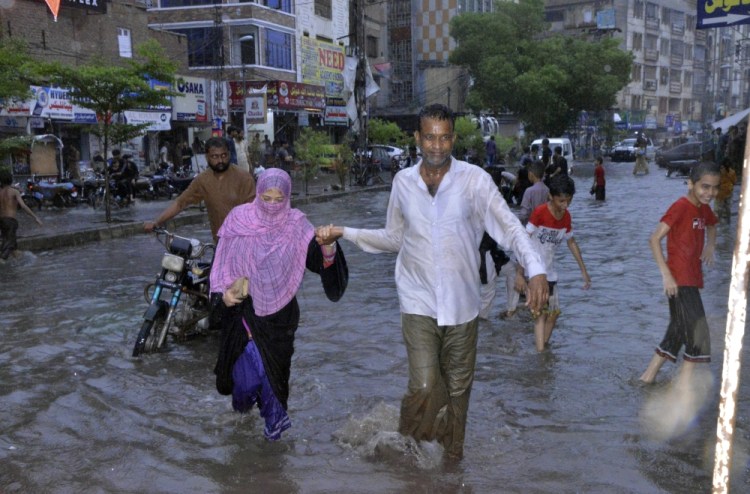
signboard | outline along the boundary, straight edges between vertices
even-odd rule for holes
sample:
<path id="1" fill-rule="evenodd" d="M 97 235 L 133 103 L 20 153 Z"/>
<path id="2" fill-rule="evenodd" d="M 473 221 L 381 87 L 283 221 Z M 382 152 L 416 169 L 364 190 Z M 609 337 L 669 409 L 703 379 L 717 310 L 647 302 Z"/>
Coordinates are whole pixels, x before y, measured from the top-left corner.
<path id="1" fill-rule="evenodd" d="M 348 125 L 349 121 L 346 109 L 346 101 L 342 98 L 326 98 L 325 125 L 341 125 L 345 126 Z"/>
<path id="2" fill-rule="evenodd" d="M 0 117 L 11 116 L 31 116 L 31 106 L 33 102 L 30 100 L 6 99 L 0 99 Z"/>
<path id="3" fill-rule="evenodd" d="M 245 120 L 247 124 L 266 123 L 266 92 L 262 90 L 258 90 L 257 92 L 250 92 L 247 96 L 245 102 Z"/>
<path id="4" fill-rule="evenodd" d="M 150 124 L 146 129 L 148 131 L 161 131 L 170 130 L 171 128 L 170 122 L 171 112 L 167 111 L 156 112 L 150 111 L 125 111 L 124 115 L 126 123 L 135 125 L 142 124 Z"/>
<path id="5" fill-rule="evenodd" d="M 163 91 L 168 92 L 172 90 L 171 84 L 164 82 L 151 78 L 149 78 L 148 81 L 150 88 L 155 91 Z M 167 104 L 162 105 L 153 105 L 148 108 L 154 110 L 170 110 L 171 106 Z"/>
<path id="6" fill-rule="evenodd" d="M 178 76 L 175 91 L 180 95 L 172 97 L 172 119 L 176 121 L 201 122 L 207 122 L 208 118 L 206 104 L 206 100 L 207 83 L 205 78 L 201 78 L 184 76 Z"/>
<path id="7" fill-rule="evenodd" d="M 62 12 L 68 8 L 79 9 L 97 13 L 105 14 L 107 10 L 106 0 L 62 0 Z"/>
<path id="8" fill-rule="evenodd" d="M 266 86 L 267 90 L 267 106 L 275 109 L 294 111 L 325 111 L 325 91 L 323 87 L 308 84 L 284 81 L 245 81 L 243 89 L 243 81 L 229 81 L 229 89 L 228 102 L 230 111 L 239 111 L 244 112 L 244 107 L 246 94 L 252 89 L 260 89 Z"/>
<path id="9" fill-rule="evenodd" d="M 313 39 L 308 36 L 303 36 L 300 41 L 301 46 L 300 50 L 302 59 L 301 67 L 302 83 L 323 86 L 327 97 L 341 97 L 344 89 L 344 82 L 343 75 L 345 56 L 344 47 L 329 42 Z"/>
<path id="10" fill-rule="evenodd" d="M 750 23 L 750 3 L 746 0 L 697 0 L 697 29 L 705 29 Z"/>
<path id="11" fill-rule="evenodd" d="M 69 89 L 65 88 L 51 87 L 30 86 L 32 94 L 31 116 L 60 120 L 73 120 L 73 105 L 69 98 Z"/>

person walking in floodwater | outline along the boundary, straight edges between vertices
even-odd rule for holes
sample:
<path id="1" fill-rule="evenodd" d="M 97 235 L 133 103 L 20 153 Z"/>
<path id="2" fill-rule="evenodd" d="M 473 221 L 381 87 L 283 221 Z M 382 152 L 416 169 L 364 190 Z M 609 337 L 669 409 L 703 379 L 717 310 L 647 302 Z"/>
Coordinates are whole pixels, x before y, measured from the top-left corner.
<path id="1" fill-rule="evenodd" d="M 343 237 L 370 253 L 397 252 L 395 276 L 400 305 L 402 332 L 408 356 L 409 376 L 408 390 L 401 403 L 399 433 L 417 440 L 438 441 L 445 449 L 445 455 L 450 459 L 462 458 L 469 401 L 475 371 L 480 303 L 480 242 L 485 231 L 500 244 L 512 250 L 531 277 L 526 295 L 529 308 L 537 312 L 546 303 L 548 292 L 546 274 L 541 257 L 518 219 L 511 211 L 490 175 L 481 168 L 453 158 L 452 153 L 456 140 L 453 111 L 444 105 L 434 104 L 423 108 L 419 114 L 415 140 L 424 155 L 418 165 L 400 171 L 395 175 L 387 211 L 386 224 L 384 229 L 359 229 L 336 226 L 321 227 L 318 232 L 319 242 L 326 244 Z"/>
<path id="2" fill-rule="evenodd" d="M 0 171 L 0 231 L 2 242 L 0 245 L 0 259 L 6 260 L 10 254 L 17 250 L 17 235 L 18 222 L 16 218 L 17 211 L 19 207 L 33 218 L 37 224 L 42 225 L 41 221 L 24 202 L 19 191 L 12 187 L 12 176 L 10 170 L 3 168 Z"/>
<path id="3" fill-rule="evenodd" d="M 696 363 L 709 363 L 711 350 L 709 330 L 699 290 L 703 287 L 702 263 L 713 264 L 716 239 L 716 225 L 718 221 L 709 205 L 718 193 L 720 178 L 720 170 L 714 163 L 703 162 L 691 170 L 688 182 L 688 193 L 670 206 L 650 238 L 650 246 L 663 280 L 664 292 L 669 300 L 670 320 L 665 334 L 645 372 L 641 375 L 640 380 L 645 383 L 653 383 L 660 368 L 667 359 L 675 363 L 679 352 L 684 347 L 684 363 L 679 377 L 687 379 Z M 665 260 L 661 241 L 666 237 L 667 255 Z"/>
<path id="4" fill-rule="evenodd" d="M 535 209 L 532 213 L 526 227 L 545 262 L 549 285 L 549 303 L 540 313 L 531 312 L 535 322 L 535 344 L 538 352 L 544 351 L 548 346 L 551 335 L 560 314 L 558 275 L 555 265 L 555 256 L 557 249 L 565 240 L 580 269 L 584 283 L 584 291 L 590 288 L 591 280 L 584 263 L 579 246 L 573 236 L 571 216 L 568 209 L 576 190 L 574 182 L 568 175 L 556 175 L 549 180 L 549 200 Z M 516 284 L 522 288 L 525 281 L 523 267 L 518 266 Z"/>

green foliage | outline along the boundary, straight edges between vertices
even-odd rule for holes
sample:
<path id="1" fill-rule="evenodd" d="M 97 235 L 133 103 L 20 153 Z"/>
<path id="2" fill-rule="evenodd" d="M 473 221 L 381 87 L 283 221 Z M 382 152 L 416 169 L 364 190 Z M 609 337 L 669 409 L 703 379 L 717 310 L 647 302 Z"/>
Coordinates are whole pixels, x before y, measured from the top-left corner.
<path id="1" fill-rule="evenodd" d="M 17 98 L 22 99 L 30 96 L 30 90 L 29 85 L 40 83 L 40 78 L 37 70 L 37 65 L 28 54 L 27 48 L 22 40 L 7 38 L 0 38 L 0 99 L 11 98 Z"/>
<path id="2" fill-rule="evenodd" d="M 593 42 L 550 33 L 544 19 L 544 0 L 519 0 L 519 2 L 495 2 L 495 12 L 479 14 L 468 13 L 457 16 L 451 22 L 451 34 L 459 44 L 450 57 L 450 62 L 468 68 L 474 82 L 466 101 L 470 108 L 495 112 L 509 111 L 518 115 L 524 122 L 528 133 L 558 135 L 573 125 L 581 109 L 592 113 L 609 109 L 615 102 L 616 93 L 629 82 L 633 55 L 621 50 L 617 40 L 607 38 Z"/>
<path id="3" fill-rule="evenodd" d="M 303 168 L 304 178 L 306 182 L 313 178 L 319 171 L 321 157 L 325 156 L 326 146 L 331 142 L 325 132 L 313 130 L 311 127 L 304 127 L 295 143 L 295 150 L 297 158 Z"/>
<path id="4" fill-rule="evenodd" d="M 374 144 L 390 144 L 394 143 L 398 146 L 402 146 L 408 141 L 408 137 L 406 133 L 400 129 L 396 123 L 375 118 L 368 122 L 368 137 L 370 142 Z"/>
<path id="5" fill-rule="evenodd" d="M 454 145 L 453 155 L 462 159 L 469 151 L 483 161 L 485 154 L 485 150 L 483 138 L 481 132 L 469 117 L 460 117 L 456 119 L 454 126 L 454 132 L 456 136 L 456 141 Z"/>
<path id="6" fill-rule="evenodd" d="M 354 140 L 352 134 L 347 133 L 342 143 L 338 147 L 339 151 L 337 157 L 334 161 L 332 166 L 333 170 L 336 174 L 342 189 L 345 188 L 348 175 L 355 158 L 353 153 L 351 151 Z"/>
<path id="7" fill-rule="evenodd" d="M 33 136 L 15 136 L 0 140 L 0 159 L 14 153 L 21 151 L 29 151 L 33 140 Z"/>

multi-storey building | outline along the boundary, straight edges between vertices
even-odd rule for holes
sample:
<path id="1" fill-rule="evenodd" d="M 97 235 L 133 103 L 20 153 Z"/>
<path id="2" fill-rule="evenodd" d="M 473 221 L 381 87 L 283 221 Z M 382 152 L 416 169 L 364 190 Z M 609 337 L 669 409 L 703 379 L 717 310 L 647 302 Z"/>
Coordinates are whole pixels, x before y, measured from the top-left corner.
<path id="1" fill-rule="evenodd" d="M 451 50 L 455 48 L 455 41 L 449 34 L 450 19 L 463 12 L 492 12 L 492 0 L 389 0 L 387 4 L 388 36 L 388 54 L 391 70 L 389 104 L 378 110 L 380 114 L 401 122 L 402 127 L 409 129 L 414 125 L 413 116 L 423 105 L 434 103 L 444 103 L 459 113 L 465 110 L 465 97 L 469 82 L 467 70 L 449 64 L 448 59 Z"/>
<path id="2" fill-rule="evenodd" d="M 342 0 L 313 0 L 304 2 L 289 0 L 152 0 L 152 7 L 149 11 L 149 24 L 152 28 L 166 30 L 185 35 L 188 47 L 190 72 L 211 79 L 212 85 L 214 127 L 221 127 L 225 122 L 246 129 L 249 133 L 267 134 L 271 140 L 293 140 L 300 126 L 344 127 L 346 123 L 341 95 L 346 47 L 350 44 L 349 2 Z M 265 117 L 246 119 L 246 98 L 252 91 L 266 91 L 267 111 Z"/>
<path id="3" fill-rule="evenodd" d="M 141 0 L 101 0 L 89 2 L 62 2 L 56 21 L 43 1 L 18 0 L 0 8 L 0 18 L 3 28 L 0 36 L 7 39 L 21 39 L 27 44 L 30 55 L 38 60 L 53 61 L 72 66 L 78 66 L 90 63 L 95 59 L 104 60 L 113 65 L 122 65 L 132 59 L 135 47 L 150 39 L 156 39 L 164 49 L 167 56 L 178 64 L 178 73 L 184 74 L 188 68 L 183 36 L 148 29 L 146 6 Z M 63 140 L 66 147 L 74 145 L 80 150 L 82 159 L 88 159 L 101 146 L 91 130 L 97 116 L 91 111 L 73 105 L 68 101 L 66 88 L 37 87 L 32 90 L 43 99 L 25 101 L 3 102 L 0 108 L 0 135 L 53 133 Z M 165 114 L 171 115 L 171 111 L 145 109 L 129 116 L 171 128 L 168 116 L 165 124 L 161 123 Z M 138 148 L 139 155 L 144 148 Z"/>
<path id="4" fill-rule="evenodd" d="M 618 113 L 631 129 L 646 128 L 665 135 L 700 132 L 705 124 L 724 117 L 750 105 L 750 80 L 748 72 L 750 57 L 744 55 L 743 43 L 748 42 L 748 25 L 701 30 L 696 29 L 696 2 L 692 0 L 663 0 L 657 1 L 635 0 L 546 0 L 546 17 L 553 29 L 570 35 L 595 39 L 601 36 L 611 36 L 620 40 L 622 49 L 631 52 L 634 57 L 631 81 L 617 96 Z"/>

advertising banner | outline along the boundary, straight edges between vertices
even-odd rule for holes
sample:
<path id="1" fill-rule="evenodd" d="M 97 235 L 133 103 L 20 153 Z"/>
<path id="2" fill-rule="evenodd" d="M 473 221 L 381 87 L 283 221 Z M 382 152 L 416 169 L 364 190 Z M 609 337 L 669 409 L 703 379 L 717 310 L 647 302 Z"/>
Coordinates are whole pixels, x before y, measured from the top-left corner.
<path id="1" fill-rule="evenodd" d="M 172 97 L 172 119 L 176 121 L 201 122 L 207 122 L 208 120 L 206 97 L 207 83 L 205 78 L 182 76 L 178 76 L 175 90 L 180 95 Z"/>
<path id="2" fill-rule="evenodd" d="M 697 29 L 705 29 L 750 23 L 750 3 L 746 0 L 697 0 Z"/>
<path id="3" fill-rule="evenodd" d="M 319 86 L 324 86 L 326 97 L 341 97 L 344 86 L 343 74 L 345 57 L 344 47 L 329 42 L 313 39 L 305 35 L 301 40 L 301 55 L 302 59 L 301 70 L 303 83 Z"/>
<path id="4" fill-rule="evenodd" d="M 325 110 L 325 87 L 301 83 L 282 81 L 246 81 L 243 88 L 243 81 L 229 81 L 228 103 L 231 111 L 244 111 L 245 99 L 251 89 L 261 89 L 266 86 L 267 107 L 283 110 L 296 111 L 316 111 L 321 112 Z"/>
<path id="5" fill-rule="evenodd" d="M 266 89 L 265 87 L 259 90 L 250 88 L 245 101 L 245 116 L 246 124 L 251 124 L 266 123 L 267 108 L 266 93 Z"/>
<path id="6" fill-rule="evenodd" d="M 135 125 L 142 124 L 150 124 L 146 129 L 148 131 L 164 131 L 172 129 L 170 123 L 171 112 L 167 111 L 156 112 L 150 111 L 125 111 L 124 115 L 126 123 Z"/>
<path id="7" fill-rule="evenodd" d="M 73 105 L 69 98 L 69 90 L 64 88 L 50 87 L 30 86 L 32 93 L 32 100 L 31 115 L 35 117 L 47 118 L 59 120 L 73 120 Z"/>

